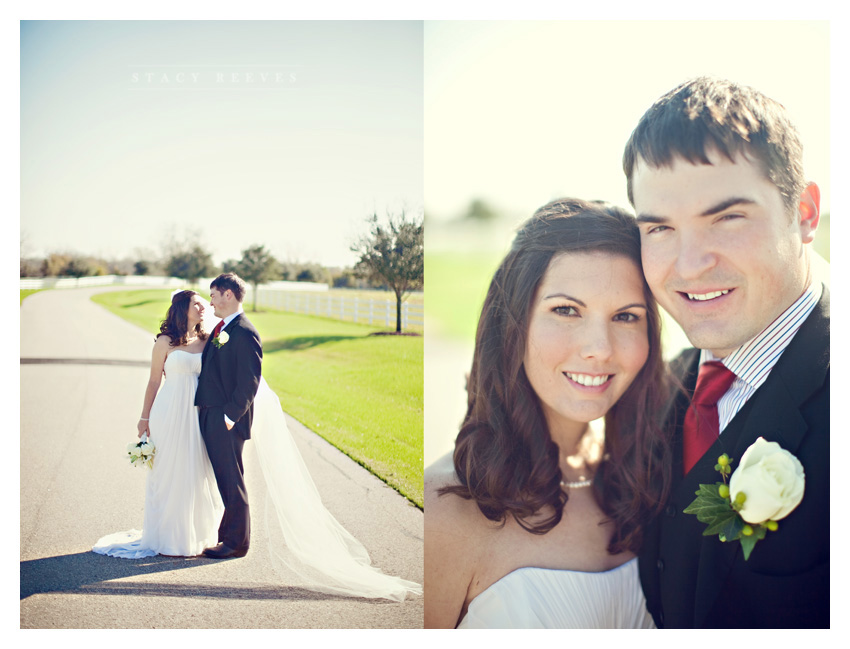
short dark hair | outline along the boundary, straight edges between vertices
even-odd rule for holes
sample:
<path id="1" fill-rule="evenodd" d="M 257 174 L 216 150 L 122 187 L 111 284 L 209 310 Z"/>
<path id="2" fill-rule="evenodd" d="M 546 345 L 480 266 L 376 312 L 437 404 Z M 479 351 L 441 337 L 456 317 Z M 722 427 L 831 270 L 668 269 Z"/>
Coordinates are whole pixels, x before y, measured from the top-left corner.
<path id="1" fill-rule="evenodd" d="M 562 254 L 600 251 L 630 259 L 641 273 L 640 234 L 632 214 L 609 204 L 564 198 L 541 207 L 519 230 L 511 249 L 495 273 L 486 296 L 478 326 L 468 389 L 468 409 L 455 444 L 454 465 L 460 484 L 439 490 L 474 500 L 487 519 L 503 522 L 509 514 L 530 533 L 544 534 L 560 522 L 567 496 L 562 489 L 558 447 L 550 435 L 540 402 L 525 373 L 524 363 L 533 298 L 553 258 Z M 661 407 L 666 375 L 660 345 L 660 316 L 649 287 L 643 282 L 650 353 L 646 363 L 625 393 L 605 416 L 607 468 L 601 468 L 594 485 L 601 507 L 615 524 L 610 549 L 614 553 L 638 548 L 649 511 L 663 502 L 656 479 L 667 465 L 668 446 L 663 431 L 654 424 Z M 544 509 L 552 515 L 530 522 Z M 668 477 L 659 481 L 666 486 Z"/>
<path id="2" fill-rule="evenodd" d="M 227 290 L 231 290 L 234 296 L 240 304 L 243 300 L 247 289 L 246 283 L 236 273 L 231 272 L 221 274 L 211 282 L 210 289 L 216 288 L 219 292 L 223 293 Z"/>
<path id="3" fill-rule="evenodd" d="M 802 163 L 802 146 L 797 132 L 782 105 L 750 87 L 711 77 L 699 77 L 681 84 L 657 100 L 644 114 L 627 142 L 623 158 L 623 168 L 627 178 L 628 199 L 634 205 L 632 179 L 638 156 L 651 167 L 670 166 L 676 155 L 693 164 L 710 164 L 705 150 L 713 148 L 731 161 L 739 153 L 747 155 L 759 163 L 767 178 L 778 188 L 788 211 L 795 207 L 806 184 Z"/>

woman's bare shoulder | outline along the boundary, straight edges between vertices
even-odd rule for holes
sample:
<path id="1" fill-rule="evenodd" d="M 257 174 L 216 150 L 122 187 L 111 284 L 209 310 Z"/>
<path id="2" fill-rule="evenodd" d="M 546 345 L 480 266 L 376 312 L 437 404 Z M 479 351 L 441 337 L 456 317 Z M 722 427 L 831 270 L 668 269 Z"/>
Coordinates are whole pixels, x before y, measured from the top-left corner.
<path id="1" fill-rule="evenodd" d="M 455 472 L 452 453 L 448 453 L 426 468 L 424 478 L 425 504 L 425 521 L 430 533 L 436 534 L 443 538 L 454 537 L 466 538 L 477 531 L 483 531 L 485 520 L 474 500 L 465 498 L 453 493 L 441 493 L 441 489 L 461 485 Z"/>
<path id="2" fill-rule="evenodd" d="M 430 487 L 435 490 L 452 484 L 459 484 L 454 470 L 453 457 L 453 453 L 449 452 L 441 457 L 426 468 L 424 472 L 424 482 L 426 493 Z"/>

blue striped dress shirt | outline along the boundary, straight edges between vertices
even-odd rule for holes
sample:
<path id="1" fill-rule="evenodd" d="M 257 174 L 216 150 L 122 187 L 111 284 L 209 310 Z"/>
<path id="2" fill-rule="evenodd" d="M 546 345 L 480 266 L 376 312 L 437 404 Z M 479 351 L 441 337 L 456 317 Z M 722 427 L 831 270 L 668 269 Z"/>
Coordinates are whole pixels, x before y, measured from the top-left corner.
<path id="1" fill-rule="evenodd" d="M 781 355 L 820 299 L 823 288 L 821 282 L 815 280 L 792 305 L 777 318 L 761 333 L 722 359 L 717 358 L 709 350 L 702 350 L 700 363 L 719 360 L 736 375 L 734 382 L 718 403 L 719 429 L 721 433 L 732 419 L 765 381 Z"/>

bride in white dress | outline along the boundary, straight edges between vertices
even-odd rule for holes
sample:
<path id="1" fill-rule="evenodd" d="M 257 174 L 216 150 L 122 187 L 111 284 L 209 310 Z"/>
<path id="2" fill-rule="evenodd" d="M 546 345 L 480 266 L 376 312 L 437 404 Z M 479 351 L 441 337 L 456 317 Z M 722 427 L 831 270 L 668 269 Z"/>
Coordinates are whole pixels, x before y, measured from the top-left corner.
<path id="1" fill-rule="evenodd" d="M 652 424 L 661 407 L 664 381 L 658 310 L 641 272 L 639 232 L 630 214 L 605 204 L 566 199 L 544 205 L 520 229 L 513 245 L 491 283 L 480 318 L 468 388 L 468 409 L 453 452 L 425 470 L 425 626 L 434 628 L 654 628 L 641 590 L 636 557 L 645 521 L 659 508 L 669 478 L 656 472 L 669 452 L 665 434 Z M 591 422 L 604 417 L 604 430 Z"/>
<path id="2" fill-rule="evenodd" d="M 147 477 L 143 530 L 131 530 L 102 537 L 93 548 L 94 552 L 122 558 L 137 559 L 161 554 L 171 556 L 194 556 L 216 543 L 219 523 L 224 510 L 214 475 L 201 434 L 194 399 L 201 366 L 201 356 L 208 337 L 203 328 L 204 300 L 195 291 L 182 291 L 174 294 L 152 352 L 151 372 L 138 425 L 138 438 L 149 436 L 156 449 L 154 464 Z"/>
<path id="3" fill-rule="evenodd" d="M 203 349 L 208 337 L 204 330 L 213 327 L 217 319 L 205 318 L 206 303 L 195 291 L 176 291 L 154 346 L 150 378 L 138 427 L 140 438 L 148 434 L 157 451 L 147 478 L 143 529 L 111 534 L 96 541 L 93 552 L 116 557 L 134 559 L 162 554 L 172 556 L 195 556 L 217 543 L 219 524 L 224 510 L 199 425 L 195 397 Z M 371 565 L 367 550 L 326 510 L 290 433 L 278 398 L 262 378 L 254 403 L 254 418 L 251 431 L 273 512 L 269 518 L 276 540 L 271 548 L 273 558 L 301 578 L 300 586 L 322 592 L 368 598 L 384 598 L 402 602 L 408 593 L 422 594 L 422 586 L 381 572 Z M 166 379 L 160 390 L 163 373 Z"/>

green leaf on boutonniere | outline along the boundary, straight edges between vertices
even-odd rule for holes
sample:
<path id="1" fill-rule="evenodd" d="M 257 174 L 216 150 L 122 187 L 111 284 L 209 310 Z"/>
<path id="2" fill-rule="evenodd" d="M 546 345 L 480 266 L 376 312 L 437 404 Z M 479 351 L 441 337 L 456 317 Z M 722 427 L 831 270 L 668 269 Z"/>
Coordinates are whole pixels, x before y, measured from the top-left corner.
<path id="1" fill-rule="evenodd" d="M 719 534 L 722 539 L 733 540 L 738 538 L 745 524 L 738 514 L 727 506 L 726 511 L 715 519 L 714 523 L 710 525 L 702 534 L 705 535 Z"/>
<path id="2" fill-rule="evenodd" d="M 684 511 L 684 513 L 695 514 L 699 521 L 709 525 L 703 532 L 704 536 L 719 534 L 722 539 L 735 539 L 741 531 L 743 523 L 737 513 L 729 505 L 729 501 L 719 494 L 720 482 L 713 485 L 701 484 L 699 490 L 695 493 L 697 497 Z"/>
<path id="3" fill-rule="evenodd" d="M 720 482 L 713 485 L 699 484 L 699 490 L 695 492 L 697 498 L 684 510 L 684 513 L 695 514 L 700 522 L 712 523 L 717 516 L 725 514 L 729 510 L 728 501 L 719 495 Z"/>
<path id="4" fill-rule="evenodd" d="M 748 560 L 749 557 L 756 544 L 758 539 L 753 536 L 746 537 L 745 535 L 740 538 L 744 559 Z"/>
<path id="5" fill-rule="evenodd" d="M 748 536 L 742 534 L 740 538 L 744 559 L 748 560 L 750 554 L 758 541 L 764 539 L 766 535 L 767 529 L 762 526 L 751 526 L 753 533 Z"/>
<path id="6" fill-rule="evenodd" d="M 719 457 L 714 469 L 721 474 L 724 482 L 711 485 L 700 484 L 695 499 L 683 512 L 696 515 L 699 521 L 708 524 L 702 535 L 711 536 L 717 534 L 721 542 L 732 542 L 740 540 L 744 561 L 748 560 L 757 542 L 764 539 L 768 531 L 777 531 L 779 526 L 776 521 L 788 515 L 802 500 L 805 477 L 802 466 L 797 459 L 774 442 L 767 442 L 761 437 L 747 449 L 742 458 L 740 467 L 733 473 L 731 469 L 732 460 L 725 454 Z M 762 507 L 757 512 L 749 506 L 747 497 L 750 490 L 763 497 L 756 502 Z M 775 482 L 780 488 L 769 489 Z M 777 462 L 784 472 L 775 469 Z M 731 479 L 727 484 L 727 476 L 731 474 Z M 767 461 L 776 458 L 772 463 Z"/>

